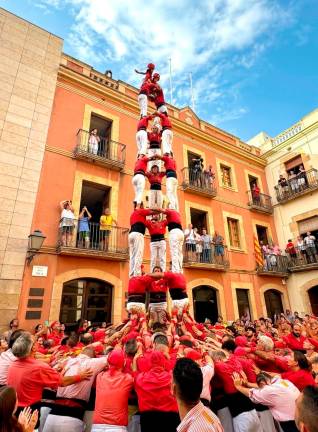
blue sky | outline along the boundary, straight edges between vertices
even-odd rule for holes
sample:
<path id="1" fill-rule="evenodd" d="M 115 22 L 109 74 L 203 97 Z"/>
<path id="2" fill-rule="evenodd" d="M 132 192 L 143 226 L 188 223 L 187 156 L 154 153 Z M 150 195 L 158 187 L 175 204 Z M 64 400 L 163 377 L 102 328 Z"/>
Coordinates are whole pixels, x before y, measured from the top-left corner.
<path id="1" fill-rule="evenodd" d="M 142 69 L 150 61 L 154 62 L 162 77 L 161 81 L 169 102 L 169 58 L 172 58 L 173 102 L 178 108 L 191 104 L 189 73 L 193 76 L 195 110 L 198 116 L 246 140 L 262 130 L 274 136 L 291 125 L 318 106 L 318 4 L 315 0 L 169 0 L 51 0 L 0 0 L 1 6 L 34 23 L 64 38 L 64 52 L 90 64 L 100 71 L 111 69 L 114 77 L 138 86 L 140 79 L 134 72 L 135 67 Z"/>

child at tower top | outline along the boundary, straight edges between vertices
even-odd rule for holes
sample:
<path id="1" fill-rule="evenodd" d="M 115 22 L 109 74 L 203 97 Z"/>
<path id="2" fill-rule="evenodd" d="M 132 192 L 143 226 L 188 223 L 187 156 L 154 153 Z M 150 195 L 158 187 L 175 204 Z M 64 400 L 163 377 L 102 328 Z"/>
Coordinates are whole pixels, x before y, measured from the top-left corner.
<path id="1" fill-rule="evenodd" d="M 152 75 L 155 68 L 155 66 L 153 63 L 149 63 L 147 66 L 147 68 L 146 72 L 138 71 L 136 68 L 135 71 L 138 74 L 145 75 L 144 79 L 143 80 L 142 84 L 146 83 L 150 83 L 152 80 Z"/>

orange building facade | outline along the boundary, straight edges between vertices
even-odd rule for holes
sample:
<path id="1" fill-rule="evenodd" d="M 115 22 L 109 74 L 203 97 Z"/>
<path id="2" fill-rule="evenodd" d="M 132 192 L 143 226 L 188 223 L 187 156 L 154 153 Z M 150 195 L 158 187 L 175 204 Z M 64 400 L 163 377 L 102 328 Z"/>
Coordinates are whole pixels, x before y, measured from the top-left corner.
<path id="1" fill-rule="evenodd" d="M 137 151 L 135 137 L 138 118 L 137 89 L 123 82 L 112 79 L 111 73 L 102 74 L 76 59 L 63 55 L 61 59 L 31 230 L 40 229 L 46 238 L 41 250 L 25 268 L 18 312 L 21 327 L 31 328 L 39 322 L 60 320 L 70 325 L 81 319 L 99 322 L 120 322 L 124 316 L 129 263 L 127 238 L 133 199 L 132 176 Z M 266 162 L 257 149 L 242 142 L 237 138 L 199 119 L 190 108 L 179 109 L 168 105 L 174 133 L 173 149 L 178 169 L 178 197 L 184 229 L 191 223 L 200 229 L 205 228 L 211 236 L 216 230 L 224 239 L 226 245 L 224 258 L 204 262 L 186 257 L 184 263 L 188 294 L 193 313 L 199 321 L 205 318 L 216 319 L 219 313 L 225 320 L 234 320 L 246 312 L 254 319 L 262 315 L 271 316 L 290 306 L 283 271 L 256 272 L 254 238 L 277 242 L 276 234 L 265 175 Z M 68 246 L 61 245 L 59 202 L 71 199 L 76 219 L 85 205 L 92 215 L 90 237 L 87 243 L 79 238 L 77 225 Z M 211 166 L 216 175 L 213 184 L 194 183 L 188 175 L 189 161 L 194 157 L 202 157 L 204 166 Z M 100 249 L 98 221 L 104 206 L 109 208 L 118 226 L 113 228 L 107 252 Z M 101 138 L 97 155 L 89 150 L 88 131 L 97 127 Z M 250 192 L 253 183 L 257 183 L 264 198 L 260 204 L 254 205 Z M 149 270 L 149 238 L 145 243 L 144 267 Z M 147 206 L 147 185 L 144 200 Z"/>

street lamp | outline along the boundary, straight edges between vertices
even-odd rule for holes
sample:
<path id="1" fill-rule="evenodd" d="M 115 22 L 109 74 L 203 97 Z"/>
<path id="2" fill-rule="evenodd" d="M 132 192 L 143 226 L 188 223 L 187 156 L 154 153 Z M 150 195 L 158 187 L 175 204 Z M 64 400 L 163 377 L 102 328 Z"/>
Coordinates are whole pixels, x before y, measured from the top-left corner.
<path id="1" fill-rule="evenodd" d="M 43 234 L 40 230 L 35 230 L 33 233 L 28 236 L 28 246 L 27 257 L 26 257 L 28 266 L 30 264 L 33 258 L 40 249 L 46 237 Z"/>

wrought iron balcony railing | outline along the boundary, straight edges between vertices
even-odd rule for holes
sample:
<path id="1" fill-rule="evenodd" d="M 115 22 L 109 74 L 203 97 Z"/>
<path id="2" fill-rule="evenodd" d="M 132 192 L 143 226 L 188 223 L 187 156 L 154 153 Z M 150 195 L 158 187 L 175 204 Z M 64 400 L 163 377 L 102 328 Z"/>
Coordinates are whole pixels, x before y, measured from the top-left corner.
<path id="1" fill-rule="evenodd" d="M 100 223 L 91 222 L 78 219 L 62 218 L 59 225 L 57 251 L 62 254 L 84 256 L 89 256 L 100 257 L 112 260 L 124 260 L 128 259 L 128 229 L 115 226 L 105 227 L 108 229 L 101 229 Z"/>
<path id="2" fill-rule="evenodd" d="M 181 170 L 183 178 L 182 185 L 183 190 L 186 190 L 190 192 L 210 197 L 216 197 L 216 188 L 214 176 L 207 171 L 202 171 L 194 169 L 187 167 L 185 167 Z"/>
<path id="3" fill-rule="evenodd" d="M 248 205 L 250 209 L 264 213 L 272 213 L 273 211 L 272 201 L 271 196 L 261 193 L 256 193 L 252 190 L 248 190 L 247 192 L 248 196 Z"/>
<path id="4" fill-rule="evenodd" d="M 257 269 L 257 273 L 261 275 L 269 275 L 286 276 L 288 275 L 289 261 L 287 256 L 283 255 L 268 254 L 264 256 L 263 261 L 264 261 L 263 266 L 259 266 Z"/>
<path id="5" fill-rule="evenodd" d="M 283 203 L 296 198 L 305 194 L 309 193 L 314 190 L 318 189 L 318 173 L 317 169 L 311 169 L 298 174 L 294 178 L 287 180 L 285 184 L 279 184 L 275 186 L 276 196 L 278 202 Z"/>
<path id="6" fill-rule="evenodd" d="M 313 244 L 309 245 L 304 244 L 303 246 L 299 247 L 295 247 L 295 251 L 291 251 L 291 253 L 287 253 L 289 260 L 289 270 L 292 272 L 296 272 L 305 270 L 307 271 L 313 269 L 318 269 L 318 249 L 317 244 Z"/>
<path id="7" fill-rule="evenodd" d="M 183 265 L 186 267 L 192 267 L 210 269 L 222 270 L 226 270 L 229 266 L 229 258 L 228 249 L 226 245 L 218 245 L 213 243 L 210 245 L 210 249 L 203 248 L 202 244 L 188 243 L 184 243 L 183 252 Z"/>
<path id="8" fill-rule="evenodd" d="M 117 142 L 109 139 L 109 138 L 101 136 L 95 136 L 83 129 L 79 129 L 77 136 L 77 143 L 74 152 L 75 157 L 81 159 L 88 160 L 97 164 L 108 167 L 115 170 L 122 170 L 125 164 L 126 150 L 126 145 Z"/>

